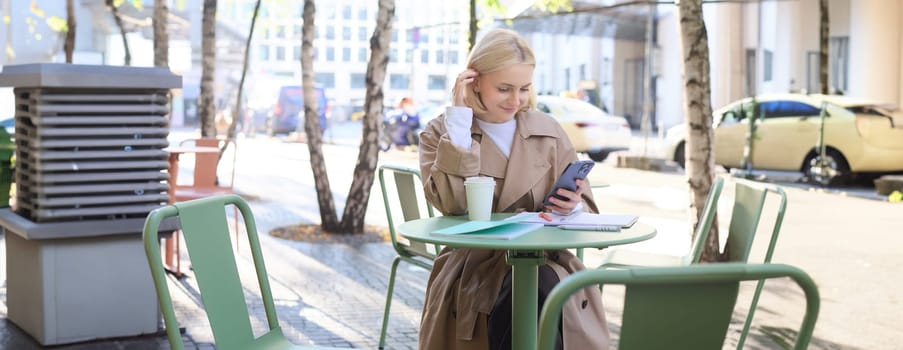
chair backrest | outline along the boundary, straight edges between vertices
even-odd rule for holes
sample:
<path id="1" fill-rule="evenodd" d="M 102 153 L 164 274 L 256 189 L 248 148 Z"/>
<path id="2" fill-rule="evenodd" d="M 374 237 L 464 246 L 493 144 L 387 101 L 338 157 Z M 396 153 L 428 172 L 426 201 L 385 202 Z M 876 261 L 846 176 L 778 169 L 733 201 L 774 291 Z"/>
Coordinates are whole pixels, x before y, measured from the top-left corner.
<path id="1" fill-rule="evenodd" d="M 785 277 L 789 277 L 799 285 L 805 294 L 806 309 L 794 349 L 805 349 L 810 341 L 819 310 L 819 295 L 816 285 L 806 273 L 799 269 L 788 265 L 770 264 L 751 265 L 735 263 L 723 263 L 660 268 L 650 268 L 583 270 L 564 279 L 550 292 L 542 309 L 539 321 L 539 349 L 553 349 L 564 302 L 580 289 L 599 284 L 625 284 L 625 298 L 618 349 L 721 349 L 731 320 L 740 282 Z"/>
<path id="2" fill-rule="evenodd" d="M 193 182 L 192 187 L 206 188 L 219 187 L 232 187 L 234 182 L 235 170 L 235 165 L 237 154 L 237 143 L 233 140 L 229 139 L 209 138 L 199 138 L 195 139 L 187 139 L 180 142 L 179 146 L 211 147 L 215 147 L 221 150 L 220 153 L 198 153 L 194 154 L 195 158 Z M 222 184 L 218 183 L 218 172 L 221 159 L 228 150 L 229 146 L 232 146 L 230 161 L 231 159 L 230 178 L 228 184 Z"/>
<path id="3" fill-rule="evenodd" d="M 777 186 L 757 184 L 755 188 L 749 184 L 737 182 L 736 197 L 734 201 L 734 211 L 728 236 L 726 248 L 729 262 L 748 262 L 750 251 L 755 240 L 755 234 L 759 224 L 766 198 L 769 192 L 776 194 L 780 199 L 775 214 L 774 224 L 765 254 L 764 263 L 770 263 L 781 229 L 781 225 L 784 220 L 784 214 L 787 210 L 787 195 L 781 187 Z M 737 345 L 737 349 L 742 349 L 750 329 L 765 281 L 758 281 L 749 306 L 749 312 L 743 325 Z"/>
<path id="4" fill-rule="evenodd" d="M 175 316 L 162 261 L 158 239 L 158 229 L 162 220 L 168 217 L 178 217 L 206 311 L 218 349 L 249 349 L 281 337 L 275 336 L 281 333 L 257 233 L 256 224 L 247 202 L 235 195 L 223 195 L 178 203 L 153 210 L 148 216 L 143 231 L 144 244 L 163 316 L 167 334 L 172 349 L 183 349 L 181 337 Z M 238 208 L 244 220 L 262 299 L 270 331 L 259 338 L 254 338 L 248 310 L 233 251 L 224 207 L 231 204 Z"/>
<path id="5" fill-rule="evenodd" d="M 737 181 L 735 187 L 735 197 L 725 250 L 728 257 L 727 261 L 732 262 L 747 262 L 764 207 L 767 191 L 766 187 L 760 185 L 756 185 L 751 182 L 741 181 Z"/>
<path id="6" fill-rule="evenodd" d="M 395 165 L 381 165 L 378 171 L 379 181 L 387 217 L 391 240 L 394 248 L 400 256 L 419 256 L 430 259 L 434 259 L 438 252 L 437 247 L 420 242 L 404 241 L 400 240 L 395 229 L 396 220 L 401 219 L 399 223 L 417 219 L 423 216 L 421 205 L 425 206 L 427 215 L 431 217 L 435 216 L 433 207 L 417 189 L 422 184 L 419 170 Z M 394 186 L 394 192 L 397 196 L 397 202 L 393 202 L 388 182 L 385 176 L 386 172 L 391 173 Z M 397 212 L 391 209 L 397 205 L 401 210 L 400 218 Z"/>
<path id="7" fill-rule="evenodd" d="M 689 254 L 683 257 L 682 265 L 686 265 L 699 262 L 701 258 L 717 210 L 717 205 L 723 186 L 724 179 L 720 177 L 715 177 L 703 208 L 699 216 Z"/>

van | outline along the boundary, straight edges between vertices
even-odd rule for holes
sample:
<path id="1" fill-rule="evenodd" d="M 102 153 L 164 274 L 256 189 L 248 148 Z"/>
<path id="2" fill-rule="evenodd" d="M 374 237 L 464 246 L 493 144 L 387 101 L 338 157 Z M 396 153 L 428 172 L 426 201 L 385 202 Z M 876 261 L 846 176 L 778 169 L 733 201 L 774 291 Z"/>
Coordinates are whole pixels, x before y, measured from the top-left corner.
<path id="1" fill-rule="evenodd" d="M 299 124 L 302 124 L 304 119 L 304 110 L 303 87 L 296 85 L 288 85 L 280 87 L 279 96 L 270 116 L 267 131 L 268 135 L 287 134 L 298 130 Z M 325 94 L 325 90 L 321 87 L 314 87 L 318 106 L 318 112 L 321 134 L 325 131 L 328 126 L 326 123 L 326 113 L 328 109 L 328 102 Z"/>

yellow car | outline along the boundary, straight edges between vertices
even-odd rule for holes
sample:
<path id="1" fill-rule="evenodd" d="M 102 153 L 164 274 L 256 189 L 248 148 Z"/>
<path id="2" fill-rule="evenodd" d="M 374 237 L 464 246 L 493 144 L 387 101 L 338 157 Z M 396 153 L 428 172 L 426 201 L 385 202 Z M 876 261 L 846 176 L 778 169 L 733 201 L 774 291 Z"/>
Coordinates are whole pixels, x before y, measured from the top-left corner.
<path id="1" fill-rule="evenodd" d="M 842 96 L 829 95 L 773 94 L 743 99 L 729 104 L 714 113 L 715 163 L 728 168 L 741 168 L 749 125 L 749 118 L 756 103 L 759 112 L 751 159 L 753 168 L 767 170 L 800 171 L 811 181 L 823 185 L 843 184 L 855 173 L 882 173 L 903 171 L 903 114 L 885 104 Z M 684 147 L 687 133 L 684 124 L 669 129 L 666 139 L 666 154 L 683 166 L 685 152 Z M 820 113 L 823 102 L 827 109 L 824 127 L 825 156 L 819 167 L 821 156 L 817 146 L 820 136 L 821 122 Z"/>

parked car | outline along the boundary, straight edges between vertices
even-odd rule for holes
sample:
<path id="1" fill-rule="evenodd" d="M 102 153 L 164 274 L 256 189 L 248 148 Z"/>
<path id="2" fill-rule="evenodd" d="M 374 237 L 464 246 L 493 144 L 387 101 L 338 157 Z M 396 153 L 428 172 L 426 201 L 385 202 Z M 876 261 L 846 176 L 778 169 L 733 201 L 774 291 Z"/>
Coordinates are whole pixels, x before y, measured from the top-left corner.
<path id="1" fill-rule="evenodd" d="M 586 153 L 593 160 L 599 162 L 604 161 L 611 152 L 628 150 L 631 142 L 631 132 L 627 120 L 623 117 L 610 115 L 593 105 L 578 99 L 546 95 L 538 95 L 537 100 L 537 109 L 550 115 L 558 120 L 570 139 L 577 152 Z"/>
<path id="2" fill-rule="evenodd" d="M 267 130 L 267 135 L 286 134 L 298 130 L 299 123 L 303 123 L 304 117 L 304 109 L 303 90 L 301 86 L 295 85 L 287 85 L 280 88 L 278 98 L 269 116 Z M 321 132 L 324 132 L 328 126 L 326 116 L 328 105 L 328 101 L 325 94 L 325 90 L 321 87 L 315 87 L 315 91 L 318 105 L 318 112 Z"/>
<path id="3" fill-rule="evenodd" d="M 738 168 L 742 166 L 749 121 L 754 101 L 758 106 L 759 114 L 752 155 L 752 166 L 758 169 L 790 171 L 800 171 L 812 181 L 825 185 L 843 184 L 855 173 L 878 173 L 903 171 L 903 116 L 900 111 L 881 103 L 835 95 L 769 94 L 735 101 L 714 112 L 714 127 L 715 163 L 728 168 Z M 686 132 L 685 125 L 679 125 L 667 130 L 665 154 L 684 165 Z M 818 167 L 819 152 L 816 146 L 819 139 L 821 103 L 826 103 L 828 115 L 824 127 L 824 141 L 827 147 L 823 163 L 825 168 Z"/>

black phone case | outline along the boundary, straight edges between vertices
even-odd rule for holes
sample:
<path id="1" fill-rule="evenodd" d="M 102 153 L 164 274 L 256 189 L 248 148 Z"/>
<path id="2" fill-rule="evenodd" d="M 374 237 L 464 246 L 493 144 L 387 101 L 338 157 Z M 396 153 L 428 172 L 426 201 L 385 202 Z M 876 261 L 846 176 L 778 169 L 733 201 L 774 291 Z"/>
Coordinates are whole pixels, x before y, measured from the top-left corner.
<path id="1" fill-rule="evenodd" d="M 568 166 L 559 177 L 555 184 L 547 195 L 543 205 L 551 205 L 549 198 L 554 195 L 555 197 L 564 200 L 568 199 L 555 194 L 556 190 L 560 188 L 564 188 L 572 191 L 576 191 L 577 187 L 575 180 L 578 179 L 585 179 L 595 164 L 595 162 L 591 160 L 577 160 L 568 165 Z"/>

